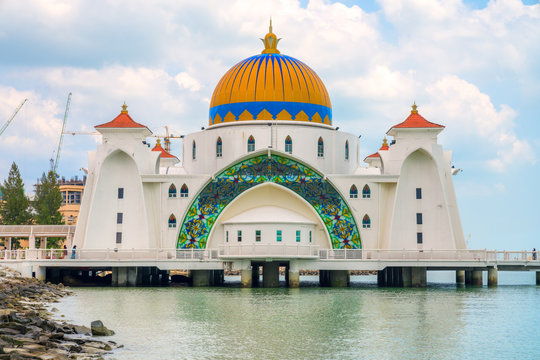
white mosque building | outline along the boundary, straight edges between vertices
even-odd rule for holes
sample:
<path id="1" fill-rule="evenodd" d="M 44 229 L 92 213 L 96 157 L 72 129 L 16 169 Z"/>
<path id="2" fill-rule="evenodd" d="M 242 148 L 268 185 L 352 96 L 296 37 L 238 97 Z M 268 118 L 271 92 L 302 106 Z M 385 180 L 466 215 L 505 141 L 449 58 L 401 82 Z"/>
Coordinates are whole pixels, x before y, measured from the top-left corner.
<path id="1" fill-rule="evenodd" d="M 330 98 L 324 84 L 314 71 L 303 62 L 279 52 L 277 48 L 278 39 L 271 29 L 265 37 L 263 52 L 235 64 L 219 81 L 212 96 L 207 128 L 184 136 L 181 159 L 164 150 L 159 142 L 151 149 L 146 143 L 152 132 L 132 118 L 124 104 L 121 113 L 113 120 L 95 127 L 103 139 L 95 151 L 89 153 L 88 176 L 74 241 L 79 249 L 219 249 L 247 254 L 251 251 L 263 256 L 270 251 L 306 246 L 322 249 L 441 249 L 466 249 L 453 183 L 452 153 L 437 143 L 437 136 L 445 127 L 422 118 L 414 104 L 409 115 L 388 130 L 389 145 L 385 137 L 381 149 L 364 159 L 360 159 L 360 140 L 357 135 L 338 130 L 334 123 Z"/>

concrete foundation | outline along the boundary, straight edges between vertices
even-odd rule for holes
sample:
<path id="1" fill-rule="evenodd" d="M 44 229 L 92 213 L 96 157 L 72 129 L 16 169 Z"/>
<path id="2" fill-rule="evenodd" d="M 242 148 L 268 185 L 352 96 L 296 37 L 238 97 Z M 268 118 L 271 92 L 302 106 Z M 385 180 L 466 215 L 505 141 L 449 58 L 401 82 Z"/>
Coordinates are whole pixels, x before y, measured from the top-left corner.
<path id="1" fill-rule="evenodd" d="M 498 272 L 496 268 L 488 268 L 488 286 L 493 287 L 498 285 Z"/>
<path id="2" fill-rule="evenodd" d="M 472 283 L 472 271 L 468 270 L 466 270 L 465 273 L 465 285 L 471 285 Z"/>
<path id="3" fill-rule="evenodd" d="M 330 275 L 330 286 L 333 287 L 347 287 L 349 284 L 349 272 L 346 270 L 331 270 L 329 271 Z"/>
<path id="4" fill-rule="evenodd" d="M 35 278 L 39 279 L 37 280 L 45 281 L 46 279 L 46 268 L 41 266 L 34 266 L 33 271 L 35 274 Z"/>
<path id="5" fill-rule="evenodd" d="M 224 283 L 224 270 L 190 270 L 190 276 L 192 280 L 192 285 L 195 287 L 220 286 Z"/>
<path id="6" fill-rule="evenodd" d="M 463 270 L 456 270 L 456 284 L 459 285 L 464 285 L 465 283 L 465 271 Z"/>
<path id="7" fill-rule="evenodd" d="M 319 285 L 322 287 L 326 287 L 330 286 L 330 274 L 329 270 L 320 270 L 319 273 Z"/>
<path id="8" fill-rule="evenodd" d="M 415 267 L 411 268 L 411 286 L 414 287 L 426 287 L 427 285 L 427 269 L 424 267 Z"/>
<path id="9" fill-rule="evenodd" d="M 253 283 L 252 282 L 252 269 L 242 269 L 241 272 L 241 287 L 244 288 L 251 288 Z"/>
<path id="10" fill-rule="evenodd" d="M 405 287 L 412 287 L 412 275 L 411 268 L 409 267 L 403 267 L 402 270 L 402 286 Z"/>
<path id="11" fill-rule="evenodd" d="M 472 271 L 472 285 L 477 286 L 483 286 L 482 270 L 476 270 Z"/>
<path id="12" fill-rule="evenodd" d="M 279 287 L 279 263 L 277 262 L 267 262 L 263 264 L 263 287 L 268 288 L 274 288 Z"/>
<path id="13" fill-rule="evenodd" d="M 258 287 L 260 283 L 260 266 L 258 265 L 254 266 L 253 265 L 251 272 L 252 270 L 252 287 Z"/>
<path id="14" fill-rule="evenodd" d="M 300 286 L 300 274 L 298 270 L 293 270 L 289 269 L 288 274 L 288 287 L 293 288 L 299 288 Z"/>

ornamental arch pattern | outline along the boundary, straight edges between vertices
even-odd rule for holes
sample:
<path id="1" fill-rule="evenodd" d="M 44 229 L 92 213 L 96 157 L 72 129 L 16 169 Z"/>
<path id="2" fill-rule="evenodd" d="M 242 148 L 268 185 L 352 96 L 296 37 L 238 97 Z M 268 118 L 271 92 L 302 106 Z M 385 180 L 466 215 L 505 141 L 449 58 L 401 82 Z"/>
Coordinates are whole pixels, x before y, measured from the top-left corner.
<path id="1" fill-rule="evenodd" d="M 183 220 L 176 248 L 188 248 L 205 249 L 206 245 L 213 226 L 221 213 L 230 202 L 245 191 L 257 185 L 267 182 L 272 182 L 290 189 L 303 198 L 311 205 L 320 217 L 328 231 L 333 249 L 351 248 L 356 249 L 361 249 L 361 240 L 357 225 L 353 215 L 347 204 L 340 194 L 328 180 L 320 174 L 307 166 L 292 159 L 274 154 L 259 154 L 239 162 L 217 174 L 200 192 L 192 202 Z"/>

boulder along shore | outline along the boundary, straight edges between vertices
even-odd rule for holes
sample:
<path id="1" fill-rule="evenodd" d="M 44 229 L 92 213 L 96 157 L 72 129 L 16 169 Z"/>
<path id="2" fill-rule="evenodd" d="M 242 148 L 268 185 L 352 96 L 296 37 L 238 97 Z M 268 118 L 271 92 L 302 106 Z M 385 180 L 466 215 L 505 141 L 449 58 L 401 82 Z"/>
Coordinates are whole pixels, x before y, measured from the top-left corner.
<path id="1" fill-rule="evenodd" d="M 42 282 L 34 278 L 24 278 L 18 273 L 7 268 L 0 268 L 0 359 L 39 359 L 43 360 L 84 359 L 103 359 L 103 355 L 120 346 L 112 341 L 105 341 L 92 337 L 92 332 L 90 328 L 71 324 L 67 322 L 52 319 L 52 313 L 47 310 L 49 304 L 56 302 L 63 296 L 71 295 L 73 293 L 61 284 L 57 285 Z"/>

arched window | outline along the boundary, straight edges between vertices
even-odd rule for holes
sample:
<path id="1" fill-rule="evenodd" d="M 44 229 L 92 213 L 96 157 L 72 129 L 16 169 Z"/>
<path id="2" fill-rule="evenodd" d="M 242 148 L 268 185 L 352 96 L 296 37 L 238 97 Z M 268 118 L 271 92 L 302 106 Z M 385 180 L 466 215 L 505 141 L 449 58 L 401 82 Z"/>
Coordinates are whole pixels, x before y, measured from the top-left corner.
<path id="1" fill-rule="evenodd" d="M 350 189 L 350 197 L 351 199 L 355 199 L 358 198 L 358 190 L 356 186 L 354 185 L 352 185 Z"/>
<path id="2" fill-rule="evenodd" d="M 324 143 L 322 137 L 319 137 L 318 142 L 318 149 L 317 154 L 318 152 L 318 157 L 320 158 L 324 157 Z"/>
<path id="3" fill-rule="evenodd" d="M 291 154 L 292 154 L 292 140 L 290 136 L 287 136 L 285 140 L 285 152 Z"/>
<path id="4" fill-rule="evenodd" d="M 362 198 L 367 199 L 371 198 L 371 192 L 370 188 L 367 184 L 363 187 L 362 194 Z"/>
<path id="5" fill-rule="evenodd" d="M 346 141 L 345 146 L 345 160 L 349 160 L 349 145 L 348 141 Z"/>
<path id="6" fill-rule="evenodd" d="M 371 228 L 371 224 L 370 217 L 366 214 L 363 218 L 362 223 L 362 227 L 365 228 Z"/>
<path id="7" fill-rule="evenodd" d="M 174 184 L 171 184 L 168 192 L 169 198 L 176 198 L 177 196 L 177 190 Z"/>
<path id="8" fill-rule="evenodd" d="M 219 136 L 216 142 L 216 157 L 222 157 L 222 140 Z"/>
<path id="9" fill-rule="evenodd" d="M 196 158 L 196 143 L 197 142 L 193 141 L 192 146 L 192 159 L 195 160 Z"/>
<path id="10" fill-rule="evenodd" d="M 185 198 L 189 197 L 188 196 L 188 192 L 189 194 L 188 188 L 186 184 L 183 184 L 181 188 L 180 195 L 180 197 Z"/>
<path id="11" fill-rule="evenodd" d="M 168 220 L 168 227 L 171 228 L 176 228 L 176 217 L 172 214 L 171 214 Z"/>
<path id="12" fill-rule="evenodd" d="M 255 140 L 253 136 L 251 134 L 250 137 L 248 139 L 247 148 L 248 152 L 252 152 L 255 151 Z"/>

